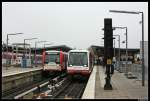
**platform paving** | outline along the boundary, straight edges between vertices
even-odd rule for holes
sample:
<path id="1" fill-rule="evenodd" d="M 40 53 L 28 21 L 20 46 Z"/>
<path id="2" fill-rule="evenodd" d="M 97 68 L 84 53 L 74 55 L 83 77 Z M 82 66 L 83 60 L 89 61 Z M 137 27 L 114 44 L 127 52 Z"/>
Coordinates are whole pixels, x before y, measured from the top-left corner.
<path id="1" fill-rule="evenodd" d="M 96 69 L 98 68 L 94 67 L 92 72 L 90 76 L 87 84 L 83 94 L 82 97 L 82 99 L 88 99 L 86 98 L 90 99 L 94 99 L 95 97 L 95 81 L 96 77 L 95 79 L 97 70 Z"/>
<path id="2" fill-rule="evenodd" d="M 104 68 L 101 66 L 96 66 L 97 70 L 96 73 L 95 90 L 95 99 L 147 99 L 148 97 L 148 81 L 145 81 L 145 85 L 143 88 L 142 83 L 142 81 L 141 80 L 133 79 L 129 79 L 125 77 L 124 73 L 120 73 L 117 71 L 115 71 L 111 78 L 111 82 L 113 89 L 114 90 L 104 90 L 105 78 L 104 80 L 105 76 L 105 68 Z"/>
<path id="3" fill-rule="evenodd" d="M 26 68 L 18 67 L 10 66 L 10 68 L 9 66 L 7 70 L 6 67 L 2 67 L 2 77 L 13 75 L 20 74 L 18 73 L 23 73 L 32 71 L 41 70 L 42 68 L 42 66 L 39 66 L 35 67 L 35 66 L 28 68 L 30 67 Z"/>

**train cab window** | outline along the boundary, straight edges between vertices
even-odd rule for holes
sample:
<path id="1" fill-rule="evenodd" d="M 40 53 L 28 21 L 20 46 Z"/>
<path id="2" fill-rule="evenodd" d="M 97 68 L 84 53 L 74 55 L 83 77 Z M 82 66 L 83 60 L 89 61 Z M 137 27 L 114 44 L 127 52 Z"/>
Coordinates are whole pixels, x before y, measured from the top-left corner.
<path id="1" fill-rule="evenodd" d="M 47 55 L 46 54 L 44 63 L 47 64 L 48 64 L 49 60 L 49 55 Z"/>
<path id="2" fill-rule="evenodd" d="M 57 57 L 56 59 L 55 57 L 55 62 L 56 64 L 60 64 L 59 57 Z"/>
<path id="3" fill-rule="evenodd" d="M 46 54 L 45 61 L 46 64 L 59 64 L 60 63 L 60 59 L 59 55 L 60 57 L 59 53 L 56 53 L 52 54 Z"/>
<path id="4" fill-rule="evenodd" d="M 88 57 L 86 52 L 71 52 L 69 55 L 68 65 L 71 66 L 80 66 L 87 67 L 88 65 Z"/>
<path id="5" fill-rule="evenodd" d="M 60 63 L 59 54 L 50 54 L 50 62 L 56 62 L 54 63 L 59 64 Z"/>

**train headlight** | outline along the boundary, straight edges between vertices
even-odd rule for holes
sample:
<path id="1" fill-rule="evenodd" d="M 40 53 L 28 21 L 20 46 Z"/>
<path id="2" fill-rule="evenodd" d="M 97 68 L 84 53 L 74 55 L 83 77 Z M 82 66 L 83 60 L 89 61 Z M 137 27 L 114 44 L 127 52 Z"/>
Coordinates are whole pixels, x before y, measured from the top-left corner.
<path id="1" fill-rule="evenodd" d="M 87 67 L 87 65 L 84 65 L 84 67 Z"/>

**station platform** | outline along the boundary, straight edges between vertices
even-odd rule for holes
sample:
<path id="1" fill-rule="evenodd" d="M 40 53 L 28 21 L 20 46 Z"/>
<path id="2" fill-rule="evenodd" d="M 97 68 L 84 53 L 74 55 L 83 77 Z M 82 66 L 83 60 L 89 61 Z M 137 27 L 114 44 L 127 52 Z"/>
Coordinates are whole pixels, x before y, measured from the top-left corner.
<path id="1" fill-rule="evenodd" d="M 4 77 L 18 74 L 23 73 L 34 71 L 41 70 L 42 68 L 42 66 L 39 66 L 35 67 L 35 66 L 28 68 L 16 67 L 10 66 L 9 68 L 8 66 L 8 70 L 6 67 L 2 67 L 2 77 Z"/>
<path id="2" fill-rule="evenodd" d="M 6 67 L 2 67 L 2 92 L 13 89 L 14 88 L 18 87 L 22 85 L 29 84 L 35 81 L 41 81 L 42 77 L 42 66 L 33 67 L 35 66 L 28 68 L 30 67 L 26 68 L 16 67 L 11 66 L 7 68 Z"/>
<path id="3" fill-rule="evenodd" d="M 104 68 L 101 66 L 94 66 L 93 70 L 88 81 L 87 85 L 83 94 L 82 99 L 147 99 L 148 101 L 148 81 L 145 81 L 145 86 L 142 86 L 142 82 L 141 80 L 133 79 L 128 79 L 124 74 L 117 71 L 114 71 L 114 73 L 111 78 L 111 82 L 113 90 L 104 90 L 105 80 L 105 68 Z"/>

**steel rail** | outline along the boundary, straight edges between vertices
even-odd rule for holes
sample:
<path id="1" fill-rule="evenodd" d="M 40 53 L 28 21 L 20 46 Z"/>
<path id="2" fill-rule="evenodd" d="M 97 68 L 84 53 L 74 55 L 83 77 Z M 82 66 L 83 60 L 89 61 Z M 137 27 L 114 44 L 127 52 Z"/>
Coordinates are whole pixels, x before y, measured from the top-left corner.
<path id="1" fill-rule="evenodd" d="M 53 95 L 51 99 L 53 99 L 57 97 L 58 95 L 59 97 L 59 94 L 63 92 L 65 88 L 66 88 L 72 83 L 70 82 L 68 83 L 55 94 Z"/>
<path id="2" fill-rule="evenodd" d="M 31 88 L 31 89 L 20 94 L 14 97 L 14 99 L 18 99 L 23 96 L 38 89 L 42 89 L 40 88 L 46 85 L 52 81 L 53 80 L 55 80 L 61 77 L 59 76 L 56 77 L 52 79 L 49 79 L 45 82 L 41 84 L 37 85 L 35 86 L 37 87 Z"/>

